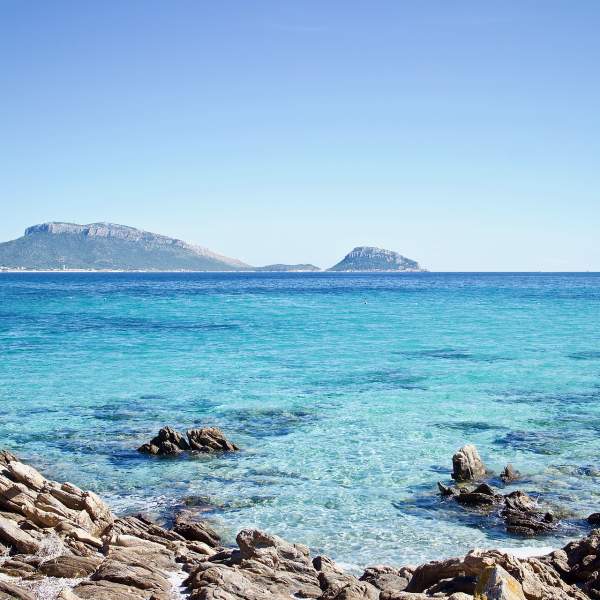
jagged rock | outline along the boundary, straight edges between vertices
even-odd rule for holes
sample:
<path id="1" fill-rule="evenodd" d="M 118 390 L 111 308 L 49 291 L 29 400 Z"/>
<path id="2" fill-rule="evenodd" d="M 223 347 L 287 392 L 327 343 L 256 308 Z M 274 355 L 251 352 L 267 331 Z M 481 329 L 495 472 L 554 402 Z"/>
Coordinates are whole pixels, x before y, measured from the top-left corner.
<path id="1" fill-rule="evenodd" d="M 498 565 L 485 569 L 479 578 L 476 590 L 477 597 L 489 600 L 526 600 L 521 584 L 503 568 Z"/>
<path id="2" fill-rule="evenodd" d="M 241 568 L 249 568 L 262 575 L 270 575 L 258 566 L 263 565 L 268 569 L 272 569 L 280 580 L 285 582 L 292 593 L 301 593 L 305 597 L 313 595 L 320 590 L 317 574 L 310 560 L 308 548 L 300 544 L 291 544 L 276 536 L 252 529 L 239 531 L 236 540 L 240 549 Z"/>
<path id="3" fill-rule="evenodd" d="M 312 560 L 313 566 L 318 573 L 319 586 L 323 592 L 322 598 L 328 598 L 326 599 L 336 598 L 347 588 L 351 588 L 357 590 L 356 585 L 360 582 L 353 576 L 346 573 L 331 559 L 325 556 L 319 556 Z"/>
<path id="4" fill-rule="evenodd" d="M 237 446 L 226 439 L 222 431 L 219 428 L 214 427 L 210 428 L 192 429 L 187 431 L 188 442 L 191 450 L 202 452 L 231 452 L 239 450 Z"/>
<path id="5" fill-rule="evenodd" d="M 162 427 L 157 434 L 149 443 L 144 444 L 138 448 L 139 452 L 155 455 L 176 455 L 181 453 L 186 450 L 189 450 L 189 445 L 183 435 L 170 427 Z"/>
<path id="6" fill-rule="evenodd" d="M 556 527 L 556 521 L 551 512 L 543 512 L 538 509 L 537 504 L 525 493 L 520 491 L 516 491 L 509 494 L 504 497 L 504 507 L 501 513 L 506 523 L 507 531 L 523 535 L 532 535 L 550 531 Z"/>
<path id="7" fill-rule="evenodd" d="M 413 570 L 407 567 L 404 567 L 399 569 L 387 566 L 376 566 L 366 569 L 360 579 L 362 581 L 366 581 L 378 589 L 390 593 L 395 593 L 405 591 L 410 580 L 413 574 Z"/>
<path id="8" fill-rule="evenodd" d="M 185 451 L 189 451 L 206 453 L 215 452 L 231 452 L 239 450 L 237 446 L 225 438 L 223 432 L 217 428 L 205 428 L 191 429 L 187 431 L 187 439 L 180 433 L 170 427 L 164 427 L 159 431 L 158 435 L 148 443 L 144 444 L 138 448 L 139 452 L 155 455 L 168 455 L 175 456 L 180 454 Z"/>
<path id="9" fill-rule="evenodd" d="M 456 488 L 448 486 L 438 481 L 437 484 L 439 490 L 441 495 L 444 497 L 453 497 L 457 496 L 459 492 Z"/>
<path id="10" fill-rule="evenodd" d="M 498 495 L 488 484 L 482 483 L 471 491 L 469 491 L 463 487 L 458 494 L 454 496 L 454 497 L 458 503 L 473 506 L 492 506 L 501 503 L 503 499 L 502 495 Z"/>
<path id="11" fill-rule="evenodd" d="M 551 512 L 541 511 L 535 501 L 527 494 L 518 490 L 506 495 L 497 494 L 493 488 L 485 483 L 480 484 L 475 488 L 470 490 L 464 486 L 457 489 L 448 487 L 438 481 L 438 487 L 442 496 L 450 498 L 465 506 L 486 510 L 490 510 L 497 506 L 501 507 L 499 515 L 504 519 L 508 532 L 520 535 L 534 535 L 549 532 L 557 526 L 557 522 Z"/>
<path id="12" fill-rule="evenodd" d="M 500 475 L 500 479 L 505 483 L 510 483 L 519 479 L 520 477 L 520 473 L 514 469 L 514 467 L 509 463 L 504 468 Z"/>
<path id="13" fill-rule="evenodd" d="M 475 446 L 470 444 L 467 444 L 457 451 L 452 458 L 453 466 L 452 478 L 459 482 L 482 479 L 486 474 L 486 469 Z"/>
<path id="14" fill-rule="evenodd" d="M 173 531 L 178 534 L 183 538 L 189 541 L 194 541 L 201 542 L 212 547 L 218 547 L 221 542 L 219 535 L 204 521 L 193 521 L 191 513 L 185 511 L 178 514 L 175 520 Z"/>

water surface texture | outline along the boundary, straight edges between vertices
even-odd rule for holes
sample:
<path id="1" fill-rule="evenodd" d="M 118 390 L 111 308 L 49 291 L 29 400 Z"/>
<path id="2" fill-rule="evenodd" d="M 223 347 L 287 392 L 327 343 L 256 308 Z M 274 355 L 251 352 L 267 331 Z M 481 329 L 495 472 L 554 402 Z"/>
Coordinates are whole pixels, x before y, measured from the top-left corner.
<path id="1" fill-rule="evenodd" d="M 98 491 L 121 513 L 144 510 L 165 518 L 185 502 L 201 507 L 230 542 L 242 526 L 258 526 L 357 566 L 383 562 L 401 564 L 461 553 L 474 546 L 557 545 L 586 529 L 581 518 L 600 508 L 600 274 L 559 274 L 6 274 L 0 274 L 0 441 L 52 477 Z M 452 453 L 465 442 L 476 443 L 489 466 L 497 472 L 510 460 L 526 477 L 519 487 L 537 492 L 564 516 L 564 524 L 555 535 L 535 541 L 506 537 L 498 523 L 438 500 L 435 482 L 448 480 Z M 245 450 L 236 456 L 187 459 L 158 459 L 140 455 L 134 450 L 166 423 L 182 429 L 215 424 Z"/>

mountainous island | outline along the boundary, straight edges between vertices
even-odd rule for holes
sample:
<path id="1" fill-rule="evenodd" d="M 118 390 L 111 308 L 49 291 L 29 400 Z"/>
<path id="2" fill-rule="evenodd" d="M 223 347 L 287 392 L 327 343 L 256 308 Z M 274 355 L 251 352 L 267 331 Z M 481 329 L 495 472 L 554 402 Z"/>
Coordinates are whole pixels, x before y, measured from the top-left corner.
<path id="1" fill-rule="evenodd" d="M 396 252 L 373 247 L 360 246 L 355 248 L 349 253 L 338 263 L 329 269 L 329 271 L 357 272 L 366 271 L 394 271 L 417 272 L 425 271 L 417 262 L 411 259 L 407 258 Z"/>
<path id="2" fill-rule="evenodd" d="M 188 243 L 181 240 L 118 224 L 100 222 L 85 225 L 59 222 L 48 222 L 27 228 L 23 236 L 14 240 L 0 243 L 0 270 L 102 270 L 137 271 L 253 271 L 276 272 L 319 272 L 320 268 L 311 264 L 275 264 L 259 267 L 252 266 L 239 260 L 218 254 L 206 248 Z M 418 263 L 395 252 L 372 247 L 357 247 L 328 271 L 422 271 Z"/>

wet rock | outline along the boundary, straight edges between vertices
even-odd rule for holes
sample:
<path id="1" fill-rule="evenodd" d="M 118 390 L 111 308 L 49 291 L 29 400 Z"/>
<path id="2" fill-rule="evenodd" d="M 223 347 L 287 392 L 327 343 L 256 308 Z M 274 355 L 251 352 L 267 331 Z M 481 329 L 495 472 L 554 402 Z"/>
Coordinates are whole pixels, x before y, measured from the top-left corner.
<path id="1" fill-rule="evenodd" d="M 201 542 L 214 548 L 219 546 L 221 542 L 219 535 L 204 521 L 194 521 L 192 513 L 187 511 L 183 511 L 176 516 L 173 531 L 178 534 L 183 538 L 189 541 Z"/>
<path id="2" fill-rule="evenodd" d="M 453 497 L 461 504 L 472 506 L 484 506 L 489 507 L 501 503 L 503 499 L 502 495 L 497 494 L 488 484 L 482 483 L 474 489 L 470 491 L 466 489 L 462 488 L 458 494 Z"/>
<path id="3" fill-rule="evenodd" d="M 191 429 L 187 431 L 186 437 L 182 434 L 170 427 L 163 427 L 158 433 L 149 443 L 144 444 L 138 448 L 139 452 L 155 455 L 166 456 L 176 456 L 186 451 L 205 453 L 218 452 L 231 452 L 239 450 L 237 446 L 225 438 L 223 432 L 217 428 L 203 428 Z"/>
<path id="4" fill-rule="evenodd" d="M 457 496 L 459 492 L 456 488 L 448 486 L 438 481 L 437 485 L 441 495 L 444 497 L 452 497 Z"/>
<path id="5" fill-rule="evenodd" d="M 505 483 L 510 483 L 520 479 L 520 473 L 515 470 L 512 464 L 507 464 L 504 468 L 500 475 L 500 479 Z"/>
<path id="6" fill-rule="evenodd" d="M 486 473 L 486 469 L 475 446 L 470 444 L 467 444 L 457 451 L 452 458 L 453 466 L 452 478 L 457 481 L 461 482 L 481 479 L 485 477 Z"/>
<path id="7" fill-rule="evenodd" d="M 224 434 L 219 428 L 213 427 L 214 428 L 191 429 L 187 431 L 187 435 L 189 444 L 191 450 L 201 452 L 233 452 L 239 450 L 237 446 L 225 438 Z"/>
<path id="8" fill-rule="evenodd" d="M 598 513 L 593 513 L 587 517 L 587 522 L 591 525 L 596 526 L 600 526 L 600 512 L 596 512 Z"/>
<path id="9" fill-rule="evenodd" d="M 506 495 L 498 494 L 489 484 L 483 483 L 472 489 L 464 487 L 457 488 L 449 488 L 438 482 L 438 487 L 443 496 L 456 500 L 459 504 L 486 512 L 495 512 L 499 507 L 499 515 L 505 522 L 507 531 L 514 534 L 530 536 L 549 532 L 556 528 L 558 523 L 552 513 L 540 510 L 536 502 L 527 494 L 518 490 Z"/>
<path id="10" fill-rule="evenodd" d="M 138 448 L 139 452 L 155 455 L 176 455 L 181 453 L 186 450 L 189 450 L 189 445 L 183 435 L 170 427 L 162 427 L 157 434 L 149 443 L 144 444 Z"/>
<path id="11" fill-rule="evenodd" d="M 557 523 L 552 513 L 540 511 L 536 503 L 525 493 L 520 491 L 516 491 L 509 494 L 504 497 L 504 507 L 501 512 L 501 515 L 505 521 L 507 531 L 521 535 L 533 535 L 551 531 L 556 527 Z"/>

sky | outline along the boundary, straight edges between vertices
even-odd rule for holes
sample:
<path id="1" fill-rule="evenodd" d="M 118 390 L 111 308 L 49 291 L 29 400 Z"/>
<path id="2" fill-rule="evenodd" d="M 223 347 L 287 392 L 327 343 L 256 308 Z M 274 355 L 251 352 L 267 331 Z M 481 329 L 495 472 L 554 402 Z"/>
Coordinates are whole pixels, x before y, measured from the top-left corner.
<path id="1" fill-rule="evenodd" d="M 89 0 L 0 0 L 0 240 L 15 239 L 30 225 L 46 221 L 117 222 L 180 238 L 255 265 L 308 262 L 328 268 L 356 245 L 373 245 L 398 251 L 437 271 L 600 270 L 600 3 L 595 0 L 528 0 L 493 2 L 450 0 L 294 0 Z"/>

